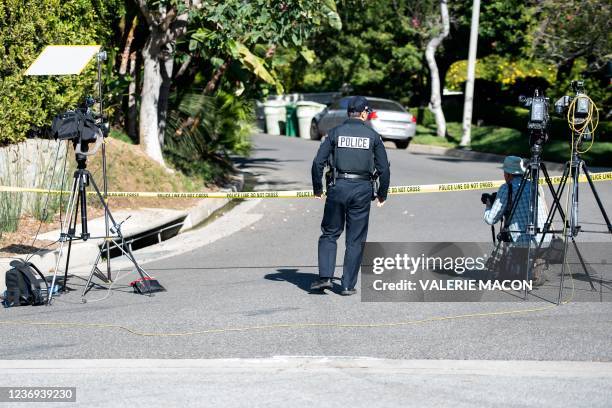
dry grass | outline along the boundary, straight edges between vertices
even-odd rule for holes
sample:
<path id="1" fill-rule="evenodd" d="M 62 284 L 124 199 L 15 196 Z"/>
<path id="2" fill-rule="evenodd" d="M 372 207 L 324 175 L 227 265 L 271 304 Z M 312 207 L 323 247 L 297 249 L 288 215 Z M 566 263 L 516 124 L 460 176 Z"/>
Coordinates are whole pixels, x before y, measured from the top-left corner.
<path id="1" fill-rule="evenodd" d="M 107 138 L 106 142 L 109 191 L 154 191 L 167 192 L 190 191 L 212 191 L 217 190 L 217 186 L 206 186 L 199 180 L 190 179 L 177 172 L 170 172 L 157 163 L 149 159 L 139 146 L 133 145 L 111 138 Z M 29 213 L 21 218 L 19 228 L 14 233 L 3 233 L 0 237 L 0 256 L 7 256 L 27 253 L 50 244 L 51 242 L 37 241 L 34 247 L 31 246 L 34 235 L 38 229 L 40 223 Z M 110 198 L 109 205 L 111 210 L 149 208 L 187 209 L 197 204 L 197 199 L 130 198 Z M 94 157 L 89 158 L 88 167 L 100 189 L 102 189 L 102 159 L 99 151 Z M 88 201 L 89 207 L 88 216 L 92 219 L 103 214 L 101 206 L 91 196 Z M 59 214 L 55 214 L 51 223 L 42 223 L 40 229 L 41 233 L 59 228 Z M 72 178 L 72 169 L 66 177 Z M 69 160 L 73 161 L 72 153 L 69 153 Z"/>

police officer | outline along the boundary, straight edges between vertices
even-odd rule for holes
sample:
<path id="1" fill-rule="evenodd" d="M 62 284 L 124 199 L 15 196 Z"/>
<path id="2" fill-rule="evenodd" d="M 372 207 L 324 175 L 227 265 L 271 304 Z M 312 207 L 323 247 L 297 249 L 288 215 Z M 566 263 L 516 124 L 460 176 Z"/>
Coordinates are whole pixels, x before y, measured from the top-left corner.
<path id="1" fill-rule="evenodd" d="M 363 248 L 367 236 L 370 208 L 370 204 L 376 192 L 377 206 L 382 207 L 386 200 L 390 179 L 390 170 L 386 152 L 381 136 L 365 124 L 370 112 L 367 99 L 356 95 L 348 101 L 348 119 L 341 125 L 330 130 L 327 137 L 322 141 L 312 166 L 312 181 L 315 196 L 320 200 L 323 192 L 322 177 L 325 164 L 329 164 L 332 175 L 332 179 L 328 186 L 323 218 L 321 226 L 322 232 L 318 244 L 318 256 L 319 278 L 312 283 L 311 290 L 331 289 L 336 261 L 337 240 L 342 233 L 346 223 L 346 248 L 341 283 L 342 287 L 341 294 L 347 296 L 356 293 L 355 287 L 362 258 Z M 375 173 L 379 177 L 379 187 L 375 193 L 373 179 Z"/>

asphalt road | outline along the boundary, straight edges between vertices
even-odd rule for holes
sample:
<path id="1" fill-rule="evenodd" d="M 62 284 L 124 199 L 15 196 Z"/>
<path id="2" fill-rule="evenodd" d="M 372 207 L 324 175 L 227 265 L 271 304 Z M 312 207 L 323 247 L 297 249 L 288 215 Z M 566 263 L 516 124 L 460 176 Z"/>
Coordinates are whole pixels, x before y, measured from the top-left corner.
<path id="1" fill-rule="evenodd" d="M 324 202 L 312 199 L 247 200 L 218 220 L 198 230 L 178 237 L 156 251 L 167 258 L 146 263 L 145 267 L 169 290 L 151 297 L 133 295 L 126 285 L 133 275 L 121 278 L 108 298 L 105 291 L 93 290 L 87 304 L 80 304 L 76 292 L 60 297 L 52 307 L 6 309 L 2 313 L 0 352 L 1 359 L 26 360 L 30 359 L 187 358 L 266 358 L 274 356 L 341 356 L 401 359 L 612 361 L 612 304 L 592 302 L 572 303 L 559 307 L 540 302 L 454 303 L 362 303 L 359 296 L 343 297 L 333 293 L 322 295 L 309 294 L 307 288 L 316 275 L 316 245 Z M 369 242 L 465 241 L 488 242 L 491 231 L 482 221 L 481 191 L 391 196 L 384 208 L 372 208 Z M 252 157 L 240 160 L 240 166 L 259 180 L 258 190 L 310 189 L 310 164 L 319 143 L 304 140 L 258 135 Z M 500 164 L 389 150 L 393 185 L 399 185 L 501 179 Z M 589 191 L 581 186 L 581 220 L 591 230 L 605 230 Z M 596 184 L 608 211 L 612 213 L 612 183 Z M 611 237 L 603 234 L 582 234 L 578 240 L 609 242 Z M 156 249 L 149 248 L 141 259 L 155 259 Z M 340 242 L 338 264 L 342 261 L 343 246 Z M 509 311 L 522 312 L 490 315 L 485 313 Z"/>

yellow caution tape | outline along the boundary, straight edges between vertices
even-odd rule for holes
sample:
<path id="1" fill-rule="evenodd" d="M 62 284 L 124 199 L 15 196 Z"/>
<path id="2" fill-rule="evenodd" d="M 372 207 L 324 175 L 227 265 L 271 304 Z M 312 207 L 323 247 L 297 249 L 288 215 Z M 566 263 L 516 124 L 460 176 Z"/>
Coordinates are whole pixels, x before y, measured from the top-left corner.
<path id="1" fill-rule="evenodd" d="M 147 198 L 178 198 L 217 199 L 282 198 L 312 198 L 314 194 L 312 190 L 295 190 L 289 191 L 235 192 L 112 192 L 108 192 L 108 197 Z M 505 180 L 495 180 L 491 181 L 479 181 L 452 183 L 420 185 L 394 186 L 389 188 L 389 194 L 394 195 L 428 193 L 468 191 L 490 189 L 496 188 L 504 184 Z M 23 192 L 32 193 L 69 194 L 69 191 L 53 190 L 6 186 L 0 186 L 0 192 Z M 612 180 L 612 172 L 591 173 L 591 177 L 594 182 Z M 561 176 L 550 177 L 552 184 L 559 184 L 562 178 Z M 586 175 L 581 175 L 578 182 L 587 182 Z M 539 184 L 545 184 L 545 179 L 540 177 Z M 93 191 L 88 191 L 88 194 L 97 194 Z"/>

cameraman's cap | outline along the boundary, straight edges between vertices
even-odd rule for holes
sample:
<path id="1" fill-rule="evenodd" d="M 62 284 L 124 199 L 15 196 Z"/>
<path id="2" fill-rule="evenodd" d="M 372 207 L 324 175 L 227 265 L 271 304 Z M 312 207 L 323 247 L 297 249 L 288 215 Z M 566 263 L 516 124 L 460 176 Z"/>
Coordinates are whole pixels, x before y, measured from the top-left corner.
<path id="1" fill-rule="evenodd" d="M 525 172 L 525 168 L 524 163 L 522 158 L 515 156 L 508 156 L 504 159 L 503 168 L 503 172 L 514 175 L 521 175 Z"/>
<path id="2" fill-rule="evenodd" d="M 365 111 L 370 112 L 369 104 L 367 99 L 365 97 L 361 96 L 355 96 L 350 99 L 348 104 L 347 111 L 349 113 L 355 112 L 359 113 Z"/>

